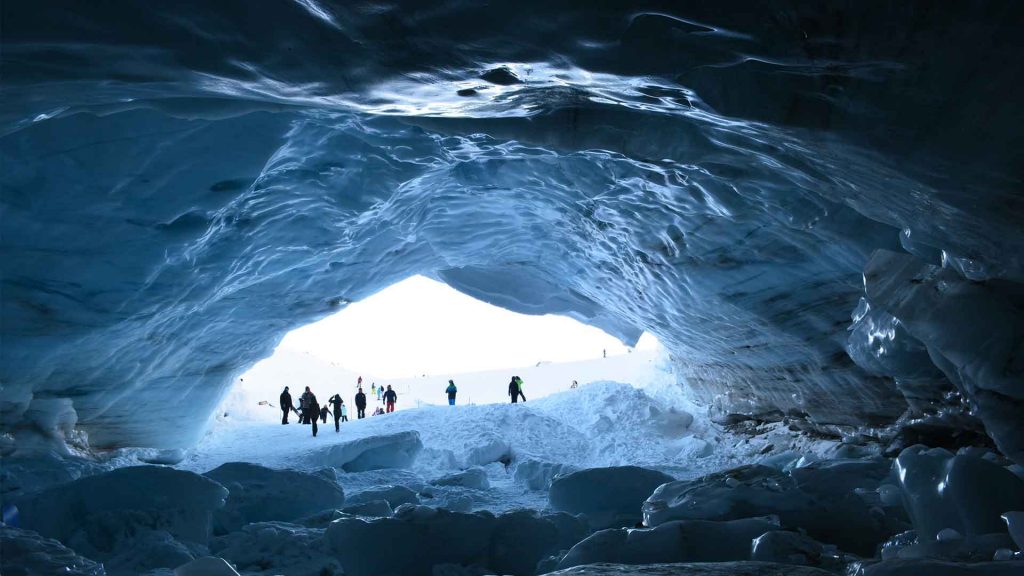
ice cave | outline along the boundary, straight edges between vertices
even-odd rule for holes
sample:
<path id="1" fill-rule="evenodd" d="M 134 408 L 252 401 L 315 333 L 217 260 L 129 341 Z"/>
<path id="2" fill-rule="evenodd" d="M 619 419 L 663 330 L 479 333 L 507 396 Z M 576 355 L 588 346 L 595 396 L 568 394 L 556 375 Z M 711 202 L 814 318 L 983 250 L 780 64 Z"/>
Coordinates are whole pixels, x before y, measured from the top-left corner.
<path id="1" fill-rule="evenodd" d="M 1024 3 L 1009 1 L 586 1 L 106 0 L 9 0 L 0 4 L 0 460 L 0 573 L 15 575 L 286 576 L 697 575 L 999 576 L 1024 574 L 1024 35 Z M 655 357 L 611 357 L 577 386 L 528 401 L 410 406 L 310 436 L 302 426 L 233 421 L 216 415 L 242 374 L 272 353 L 284 336 L 417 274 L 510 312 L 571 317 L 631 345 L 646 331 L 662 344 Z"/>

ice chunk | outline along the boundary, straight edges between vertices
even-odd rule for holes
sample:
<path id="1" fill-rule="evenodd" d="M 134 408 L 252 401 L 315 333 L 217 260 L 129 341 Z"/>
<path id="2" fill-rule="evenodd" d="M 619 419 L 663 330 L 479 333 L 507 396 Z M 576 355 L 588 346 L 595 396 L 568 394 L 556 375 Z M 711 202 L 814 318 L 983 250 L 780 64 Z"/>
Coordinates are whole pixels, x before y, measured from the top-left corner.
<path id="1" fill-rule="evenodd" d="M 380 469 L 395 468 L 406 468 L 411 466 L 424 446 L 417 431 L 403 431 L 393 434 L 367 437 L 332 446 L 312 457 L 316 460 L 330 466 L 338 467 L 347 472 L 362 472 Z"/>
<path id="2" fill-rule="evenodd" d="M 919 445 L 903 450 L 893 465 L 898 474 L 906 508 L 921 541 L 936 539 L 941 530 L 951 529 L 961 534 L 969 540 L 983 534 L 1005 532 L 1007 528 L 1000 516 L 1005 512 L 1024 508 L 1024 481 L 1002 467 L 987 460 L 968 453 L 955 455 L 944 449 L 928 449 Z"/>
<path id="3" fill-rule="evenodd" d="M 525 483 L 530 490 L 548 490 L 552 481 L 556 476 L 576 471 L 576 467 L 560 463 L 545 462 L 534 459 L 525 459 L 518 462 L 515 468 L 514 477 L 517 482 Z"/>
<path id="4" fill-rule="evenodd" d="M 239 576 L 238 572 L 222 558 L 206 556 L 198 558 L 186 564 L 180 566 L 174 569 L 174 576 Z"/>
<path id="5" fill-rule="evenodd" d="M 227 488 L 230 492 L 224 508 L 214 513 L 214 534 L 222 534 L 237 530 L 247 523 L 278 520 L 285 521 L 294 520 L 321 510 L 339 508 L 345 501 L 343 489 L 337 484 L 320 475 L 297 471 L 272 469 L 254 464 L 237 462 L 225 464 L 204 474 Z"/>
<path id="6" fill-rule="evenodd" d="M 578 514 L 585 514 L 591 526 L 596 529 L 618 526 L 633 526 L 642 519 L 642 507 L 646 499 L 661 485 L 675 481 L 673 477 L 659 471 L 632 466 L 585 469 L 556 477 L 552 482 L 549 493 L 550 503 L 553 509 Z"/>
<path id="7" fill-rule="evenodd" d="M 212 539 L 210 547 L 211 552 L 231 562 L 242 573 L 260 573 L 289 576 L 324 575 L 339 575 L 343 573 L 340 562 L 328 551 L 323 529 L 313 529 L 282 522 L 249 523 L 239 531 Z"/>
<path id="8" fill-rule="evenodd" d="M 419 499 L 416 492 L 404 486 L 378 486 L 357 493 L 350 497 L 348 503 L 351 505 L 362 504 L 382 500 L 388 503 L 393 510 L 404 504 L 419 504 Z"/>
<path id="9" fill-rule="evenodd" d="M 394 517 L 369 520 L 351 517 L 338 519 L 328 527 L 326 536 L 330 549 L 338 556 L 348 576 L 430 576 L 436 567 L 446 565 L 481 568 L 499 573 L 531 574 L 540 560 L 583 533 L 583 526 L 563 516 L 550 517 L 522 511 L 497 516 L 487 513 L 466 514 L 420 506 L 405 505 L 396 510 Z M 380 542 L 401 542 L 404 548 L 401 554 L 387 554 L 380 551 Z"/>
<path id="10" fill-rule="evenodd" d="M 597 532 L 573 547 L 559 564 L 559 569 L 594 563 L 649 564 L 675 562 L 720 562 L 750 559 L 753 540 L 767 532 L 779 529 L 776 518 L 746 518 L 720 522 L 694 520 L 672 521 L 650 529 L 609 529 Z"/>
<path id="11" fill-rule="evenodd" d="M 753 540 L 751 559 L 756 561 L 775 562 L 787 564 L 816 566 L 821 564 L 824 548 L 822 544 L 812 539 L 794 532 L 784 531 L 771 531 Z"/>
<path id="12" fill-rule="evenodd" d="M 366 502 L 345 507 L 341 511 L 347 514 L 372 517 L 388 517 L 393 515 L 393 509 L 387 500 L 373 500 Z"/>
<path id="13" fill-rule="evenodd" d="M 157 466 L 139 466 L 120 469 L 84 478 L 28 495 L 18 500 L 23 527 L 37 531 L 43 535 L 65 541 L 81 529 L 91 533 L 115 518 L 120 522 L 158 527 L 178 539 L 205 544 L 210 536 L 212 512 L 223 506 L 229 493 L 223 486 L 198 474 Z"/>
<path id="14" fill-rule="evenodd" d="M 1024 551 L 1024 512 L 1020 511 L 1008 511 L 1001 515 L 1007 526 L 1009 533 L 1019 550 Z"/>
<path id="15" fill-rule="evenodd" d="M 493 434 L 488 434 L 481 438 L 477 444 L 470 448 L 464 459 L 465 466 L 484 466 L 496 462 L 500 462 L 507 465 L 513 460 L 513 451 L 511 446 L 508 441 Z"/>
<path id="16" fill-rule="evenodd" d="M 431 483 L 438 486 L 456 486 L 481 490 L 489 489 L 490 485 L 486 471 L 479 467 L 475 467 L 456 473 L 450 474 L 432 481 Z"/>
<path id="17" fill-rule="evenodd" d="M 106 576 L 103 565 L 83 557 L 56 540 L 43 537 L 33 531 L 0 525 L 0 570 L 10 576 L 21 574 L 26 575 L 40 575 L 59 574 L 69 576 Z"/>

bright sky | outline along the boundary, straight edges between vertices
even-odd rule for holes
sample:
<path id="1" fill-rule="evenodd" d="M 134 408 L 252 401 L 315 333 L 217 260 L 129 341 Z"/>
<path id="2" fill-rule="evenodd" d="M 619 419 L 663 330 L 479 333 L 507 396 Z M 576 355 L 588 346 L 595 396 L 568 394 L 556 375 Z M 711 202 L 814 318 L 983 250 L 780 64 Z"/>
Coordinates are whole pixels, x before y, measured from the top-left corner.
<path id="1" fill-rule="evenodd" d="M 441 373 L 459 373 L 534 365 L 539 361 L 562 362 L 599 358 L 605 348 L 609 356 L 626 353 L 626 347 L 616 339 L 600 330 L 561 316 L 535 316 L 519 314 L 478 301 L 440 283 L 421 276 L 415 276 L 392 286 L 363 301 L 352 304 L 337 314 L 289 333 L 279 347 L 308 353 L 345 368 L 383 378 L 403 378 Z M 636 349 L 657 348 L 657 340 L 645 333 Z"/>

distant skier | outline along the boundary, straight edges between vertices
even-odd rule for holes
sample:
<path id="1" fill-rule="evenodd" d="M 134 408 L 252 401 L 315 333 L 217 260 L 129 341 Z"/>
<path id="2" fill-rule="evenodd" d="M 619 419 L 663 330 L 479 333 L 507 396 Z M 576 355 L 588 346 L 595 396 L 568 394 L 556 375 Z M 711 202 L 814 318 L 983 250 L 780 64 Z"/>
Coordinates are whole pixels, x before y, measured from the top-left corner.
<path id="1" fill-rule="evenodd" d="M 317 423 L 320 407 L 314 395 L 309 400 L 308 408 L 311 415 L 310 422 L 312 426 L 312 433 L 313 437 L 317 437 L 318 427 Z"/>
<path id="2" fill-rule="evenodd" d="M 446 391 L 448 398 L 448 402 L 450 406 L 454 406 L 456 401 L 457 388 L 451 378 L 448 382 L 448 388 L 447 386 Z"/>
<path id="3" fill-rule="evenodd" d="M 320 409 L 319 415 L 321 419 L 322 423 L 327 424 L 327 418 L 329 411 L 328 404 L 324 404 Z"/>
<path id="4" fill-rule="evenodd" d="M 344 414 L 344 404 L 339 394 L 336 394 L 329 398 L 328 402 L 333 405 L 333 412 L 332 410 L 336 432 L 340 431 L 339 423 Z"/>
<path id="5" fill-rule="evenodd" d="M 311 420 L 315 420 L 318 412 L 312 408 L 313 403 L 315 403 L 315 397 L 308 386 L 305 387 L 305 391 L 300 398 L 300 407 L 301 411 L 300 420 L 301 424 L 310 424 Z"/>
<path id="6" fill-rule="evenodd" d="M 280 396 L 280 400 L 279 404 L 283 413 L 282 418 L 282 424 L 284 425 L 289 424 L 288 420 L 289 412 L 295 410 L 289 390 L 288 386 L 285 386 L 283 391 Z"/>
<path id="7" fill-rule="evenodd" d="M 387 385 L 387 391 L 383 395 L 383 399 L 386 404 L 386 412 L 389 413 L 394 412 L 395 408 L 395 404 L 397 400 L 397 393 L 392 389 L 391 385 Z"/>
<path id="8" fill-rule="evenodd" d="M 362 420 L 365 416 L 366 402 L 366 396 L 361 387 L 360 387 L 355 397 L 355 403 L 357 410 L 357 418 Z"/>

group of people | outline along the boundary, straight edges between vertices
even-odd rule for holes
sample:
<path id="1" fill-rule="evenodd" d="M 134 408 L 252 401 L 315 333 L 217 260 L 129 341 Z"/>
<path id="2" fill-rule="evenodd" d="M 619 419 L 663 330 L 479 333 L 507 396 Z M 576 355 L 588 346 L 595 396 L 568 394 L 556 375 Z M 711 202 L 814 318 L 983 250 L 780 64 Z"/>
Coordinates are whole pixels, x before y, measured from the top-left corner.
<path id="1" fill-rule="evenodd" d="M 300 397 L 298 408 L 294 404 L 287 385 L 280 396 L 280 407 L 282 411 L 282 425 L 289 425 L 289 413 L 293 412 L 298 416 L 300 424 L 311 425 L 313 437 L 317 436 L 318 430 L 317 419 L 321 420 L 325 425 L 329 414 L 333 416 L 336 432 L 340 432 L 340 422 L 348 422 L 348 409 L 340 395 L 336 393 L 328 399 L 327 403 L 320 405 L 315 395 L 308 386 Z M 397 394 L 388 384 L 386 392 L 381 386 L 379 397 L 386 407 L 386 412 L 393 412 L 397 401 Z M 355 398 L 355 403 L 357 411 L 357 418 L 361 419 L 365 417 L 367 398 L 360 384 Z M 386 413 L 384 409 L 378 407 L 374 415 Z M 377 394 L 377 389 L 374 384 L 373 394 Z"/>

